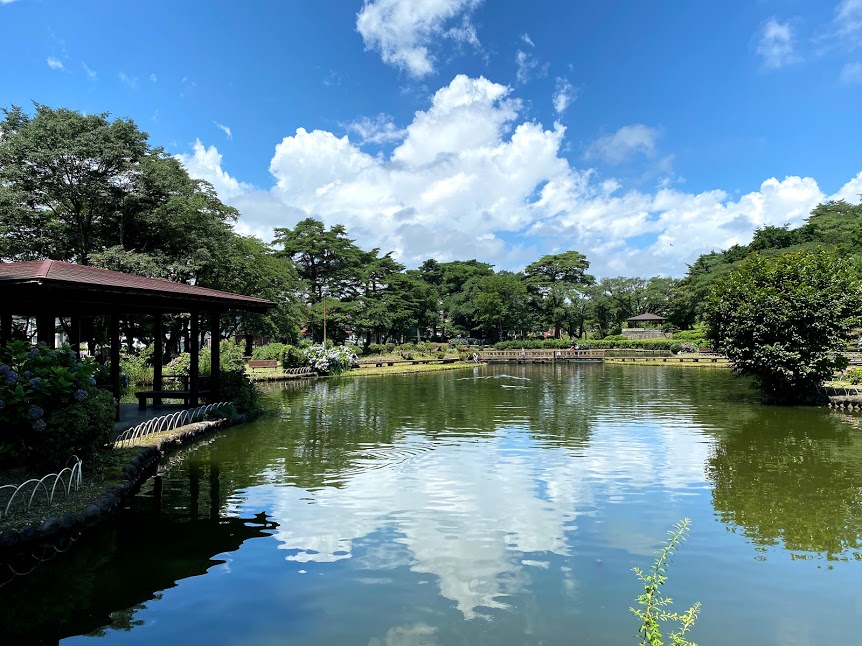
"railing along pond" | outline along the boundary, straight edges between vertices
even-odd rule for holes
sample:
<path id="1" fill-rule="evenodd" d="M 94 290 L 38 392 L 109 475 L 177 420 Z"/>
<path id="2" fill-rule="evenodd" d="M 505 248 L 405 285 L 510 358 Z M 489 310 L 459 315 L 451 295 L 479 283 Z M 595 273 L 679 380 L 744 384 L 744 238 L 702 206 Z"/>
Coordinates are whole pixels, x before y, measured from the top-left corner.
<path id="1" fill-rule="evenodd" d="M 13 502 L 18 498 L 23 501 L 26 497 L 25 511 L 31 508 L 38 492 L 44 493 L 47 503 L 52 505 L 59 484 L 61 490 L 67 498 L 73 490 L 77 491 L 81 485 L 82 479 L 82 460 L 76 456 L 71 456 L 67 462 L 67 466 L 58 473 L 52 473 L 39 478 L 30 479 L 19 485 L 6 485 L 0 486 L 0 518 L 8 516 Z M 2 507 L 2 499 L 9 493 L 9 500 Z M 29 498 L 26 498 L 28 492 L 30 492 Z"/>
<path id="2" fill-rule="evenodd" d="M 671 356 L 671 352 L 666 350 L 616 349 L 529 349 L 517 350 L 489 350 L 480 352 L 480 356 L 483 361 L 536 362 L 601 361 L 607 358 L 630 358 L 634 357 L 643 358 L 664 357 Z"/>
<path id="3" fill-rule="evenodd" d="M 179 411 L 175 413 L 154 418 L 146 421 L 121 433 L 114 442 L 114 447 L 119 447 L 125 445 L 130 445 L 136 440 L 149 435 L 172 430 L 185 425 L 200 421 L 207 415 L 220 413 L 222 408 L 230 406 L 230 402 L 220 402 Z"/>

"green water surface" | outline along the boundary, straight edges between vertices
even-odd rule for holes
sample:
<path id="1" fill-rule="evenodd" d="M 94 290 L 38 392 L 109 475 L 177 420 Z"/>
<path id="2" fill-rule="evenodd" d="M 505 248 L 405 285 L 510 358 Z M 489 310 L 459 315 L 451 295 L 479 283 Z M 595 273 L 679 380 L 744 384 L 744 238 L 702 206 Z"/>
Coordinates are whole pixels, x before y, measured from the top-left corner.
<path id="1" fill-rule="evenodd" d="M 267 389 L 265 416 L 176 453 L 116 519 L 86 532 L 70 549 L 24 575 L 4 575 L 0 595 L 0 643 L 237 644 L 495 644 L 635 644 L 636 622 L 628 611 L 640 589 L 631 568 L 646 565 L 674 522 L 691 517 L 693 532 L 671 565 L 668 590 L 682 610 L 699 600 L 704 608 L 692 636 L 699 644 L 770 645 L 857 644 L 862 642 L 862 448 L 858 418 L 821 409 L 763 407 L 747 384 L 723 370 L 572 364 L 476 367 L 461 371 L 281 384 Z"/>

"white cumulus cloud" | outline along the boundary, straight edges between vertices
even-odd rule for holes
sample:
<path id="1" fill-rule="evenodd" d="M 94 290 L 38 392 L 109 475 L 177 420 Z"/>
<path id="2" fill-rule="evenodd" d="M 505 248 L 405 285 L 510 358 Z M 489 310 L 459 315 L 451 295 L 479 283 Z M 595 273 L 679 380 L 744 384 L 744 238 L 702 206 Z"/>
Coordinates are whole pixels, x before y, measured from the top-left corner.
<path id="1" fill-rule="evenodd" d="M 384 62 L 404 70 L 414 77 L 419 78 L 434 72 L 434 57 L 430 49 L 436 38 L 449 38 L 459 42 L 478 46 L 479 42 L 475 29 L 469 19 L 470 13 L 480 4 L 482 0 L 366 0 L 357 17 L 356 26 L 364 41 L 366 48 L 379 52 Z"/>
<path id="2" fill-rule="evenodd" d="M 764 69 L 778 69 L 798 61 L 799 57 L 795 48 L 793 29 L 789 21 L 782 22 L 772 17 L 762 27 L 756 49 L 757 54 L 761 57 Z"/>
<path id="3" fill-rule="evenodd" d="M 252 186 L 237 180 L 222 169 L 222 156 L 214 146 L 205 147 L 200 140 L 195 140 L 192 155 L 184 154 L 175 155 L 192 177 L 205 180 L 211 183 L 221 198 L 228 202 L 244 193 L 252 190 Z"/>
<path id="4" fill-rule="evenodd" d="M 56 58 L 52 57 L 48 57 L 46 60 L 47 65 L 52 69 L 60 70 L 64 68 L 63 62 Z"/>
<path id="5" fill-rule="evenodd" d="M 179 157 L 192 175 L 212 182 L 223 199 L 241 210 L 240 230 L 271 240 L 273 227 L 291 227 L 305 217 L 317 217 L 328 225 L 343 224 L 362 247 L 389 250 L 410 267 L 430 257 L 445 260 L 478 258 L 504 269 L 519 269 L 545 254 L 575 249 L 587 255 L 594 275 L 680 275 L 699 254 L 749 241 L 755 228 L 765 225 L 800 224 L 816 204 L 828 198 L 812 177 L 767 178 L 758 188 L 737 196 L 720 189 L 687 192 L 664 185 L 652 191 L 626 189 L 613 177 L 603 177 L 593 169 L 575 167 L 564 155 L 566 127 L 558 123 L 551 128 L 524 118 L 522 105 L 511 88 L 485 79 L 459 75 L 432 96 L 426 109 L 417 111 L 391 154 L 370 154 L 358 143 L 328 131 L 299 128 L 276 145 L 269 167 L 274 183 L 268 187 L 254 187 L 236 180 L 222 169 L 222 156 L 215 147 L 195 142 L 193 152 Z M 656 129 L 635 123 L 594 144 L 595 155 L 615 160 L 634 155 L 655 156 Z M 857 201 L 862 182 L 861 172 L 830 198 Z"/>

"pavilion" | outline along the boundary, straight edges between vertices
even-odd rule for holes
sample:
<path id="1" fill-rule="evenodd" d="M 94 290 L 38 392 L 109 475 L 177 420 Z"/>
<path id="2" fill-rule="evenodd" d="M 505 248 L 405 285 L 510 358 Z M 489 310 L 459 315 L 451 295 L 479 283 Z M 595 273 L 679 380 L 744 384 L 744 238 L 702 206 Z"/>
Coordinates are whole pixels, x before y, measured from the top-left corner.
<path id="1" fill-rule="evenodd" d="M 213 369 L 208 391 L 201 390 L 199 368 L 201 316 L 207 314 L 211 339 L 220 339 L 219 315 L 225 311 L 236 310 L 264 313 L 276 306 L 273 301 L 159 279 L 53 260 L 0 263 L 0 345 L 12 339 L 12 316 L 35 317 L 37 341 L 53 347 L 57 318 L 69 320 L 70 341 L 74 350 L 80 353 L 82 318 L 98 316 L 109 316 L 110 360 L 110 386 L 116 400 L 120 400 L 120 319 L 134 314 L 153 316 L 154 357 L 162 357 L 164 349 L 163 314 L 190 314 L 189 336 L 190 374 L 185 399 L 190 405 L 196 405 L 202 396 L 217 397 L 219 389 L 219 371 Z M 153 393 L 164 391 L 161 361 L 154 361 Z M 219 343 L 211 343 L 212 366 L 218 366 L 220 359 Z M 154 404 L 161 404 L 161 397 L 155 395 Z"/>
<path id="2" fill-rule="evenodd" d="M 635 324 L 635 328 L 639 324 L 650 324 L 661 325 L 666 319 L 666 318 L 650 313 L 645 313 L 628 318 L 627 322 Z"/>

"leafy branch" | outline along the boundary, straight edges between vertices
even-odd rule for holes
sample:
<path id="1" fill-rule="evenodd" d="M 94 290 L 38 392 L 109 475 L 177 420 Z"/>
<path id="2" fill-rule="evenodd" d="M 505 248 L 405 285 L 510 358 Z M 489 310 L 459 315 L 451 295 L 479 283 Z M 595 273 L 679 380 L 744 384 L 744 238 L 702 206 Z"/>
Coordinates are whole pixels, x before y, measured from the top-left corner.
<path id="1" fill-rule="evenodd" d="M 637 567 L 633 568 L 634 573 L 644 586 L 644 590 L 637 598 L 640 608 L 630 608 L 631 612 L 637 617 L 641 625 L 638 635 L 642 646 L 662 646 L 662 623 L 669 622 L 680 625 L 676 629 L 672 630 L 669 635 L 671 646 L 698 646 L 684 637 L 696 621 L 701 605 L 696 603 L 683 613 L 673 612 L 668 609 L 673 600 L 666 596 L 661 593 L 661 588 L 667 581 L 667 568 L 679 544 L 685 541 L 691 522 L 689 518 L 685 518 L 674 526 L 665 545 L 659 550 L 651 569 L 647 573 Z"/>

